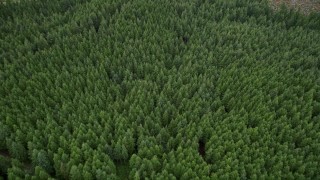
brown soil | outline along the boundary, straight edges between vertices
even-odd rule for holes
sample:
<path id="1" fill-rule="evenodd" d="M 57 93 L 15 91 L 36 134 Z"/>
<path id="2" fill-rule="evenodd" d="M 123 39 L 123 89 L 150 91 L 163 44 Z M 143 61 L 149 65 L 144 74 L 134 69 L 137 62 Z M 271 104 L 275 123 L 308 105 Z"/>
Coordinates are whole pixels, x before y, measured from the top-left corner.
<path id="1" fill-rule="evenodd" d="M 283 4 L 284 4 L 290 8 L 292 8 L 298 10 L 304 14 L 307 15 L 311 13 L 312 12 L 320 12 L 320 1 L 314 0 L 269 0 L 273 9 L 277 10 Z"/>

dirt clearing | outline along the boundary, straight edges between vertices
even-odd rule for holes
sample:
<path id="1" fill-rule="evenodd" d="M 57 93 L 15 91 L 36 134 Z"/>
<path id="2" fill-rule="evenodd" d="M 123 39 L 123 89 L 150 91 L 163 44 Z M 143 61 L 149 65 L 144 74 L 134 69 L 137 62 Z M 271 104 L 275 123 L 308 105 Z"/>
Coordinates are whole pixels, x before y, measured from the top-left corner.
<path id="1" fill-rule="evenodd" d="M 269 0 L 271 4 L 272 8 L 276 10 L 279 9 L 282 4 L 285 4 L 287 7 L 292 8 L 298 10 L 304 14 L 307 15 L 311 13 L 312 12 L 320 12 L 320 1 L 318 0 Z"/>

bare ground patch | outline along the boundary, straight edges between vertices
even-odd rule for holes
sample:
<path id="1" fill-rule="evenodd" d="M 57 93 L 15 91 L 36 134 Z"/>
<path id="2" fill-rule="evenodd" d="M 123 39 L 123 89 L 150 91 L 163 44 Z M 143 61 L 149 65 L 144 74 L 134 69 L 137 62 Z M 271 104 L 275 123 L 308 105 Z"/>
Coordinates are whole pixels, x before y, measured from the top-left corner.
<path id="1" fill-rule="evenodd" d="M 282 4 L 283 4 L 290 8 L 298 10 L 302 13 L 306 15 L 310 14 L 312 12 L 320 12 L 320 1 L 318 0 L 269 0 L 273 9 L 278 10 Z"/>

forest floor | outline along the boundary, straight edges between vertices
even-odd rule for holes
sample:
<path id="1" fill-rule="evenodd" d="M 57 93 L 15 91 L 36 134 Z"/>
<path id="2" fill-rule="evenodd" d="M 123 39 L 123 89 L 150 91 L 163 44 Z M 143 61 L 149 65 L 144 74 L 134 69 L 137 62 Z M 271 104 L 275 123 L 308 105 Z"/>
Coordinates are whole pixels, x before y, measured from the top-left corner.
<path id="1" fill-rule="evenodd" d="M 292 8 L 298 10 L 302 13 L 306 15 L 310 14 L 312 12 L 320 12 L 320 1 L 316 2 L 315 0 L 269 0 L 271 4 L 272 8 L 276 10 L 279 9 L 282 4 L 284 4 L 290 8 Z"/>
<path id="2" fill-rule="evenodd" d="M 0 150 L 0 155 L 6 157 L 6 158 L 10 158 L 10 155 L 8 151 L 6 150 Z"/>
<path id="3" fill-rule="evenodd" d="M 25 171 L 30 173 L 34 170 L 33 169 L 32 165 L 30 161 L 25 161 L 27 162 L 22 162 L 23 166 Z M 11 161 L 11 160 L 12 156 L 11 158 L 10 154 L 8 150 L 0 150 L 0 156 L 2 156 L 10 161 Z"/>

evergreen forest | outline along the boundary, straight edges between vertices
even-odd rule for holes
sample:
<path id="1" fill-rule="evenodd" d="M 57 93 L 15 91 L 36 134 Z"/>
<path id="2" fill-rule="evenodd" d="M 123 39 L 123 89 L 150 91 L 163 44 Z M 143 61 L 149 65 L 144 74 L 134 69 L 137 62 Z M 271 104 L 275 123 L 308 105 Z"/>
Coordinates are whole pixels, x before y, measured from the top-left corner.
<path id="1" fill-rule="evenodd" d="M 276 10 L 272 9 L 267 0 L 54 0 L 1 0 L 0 5 L 0 180 L 32 180 L 59 179 L 63 180 L 152 179 L 184 180 L 195 179 L 320 179 L 320 15 L 318 11 L 305 15 L 283 5 Z"/>

